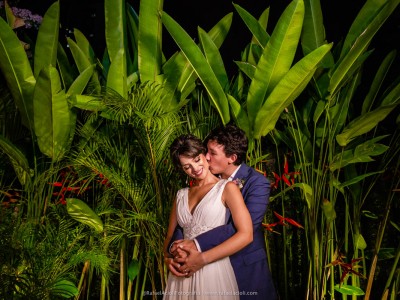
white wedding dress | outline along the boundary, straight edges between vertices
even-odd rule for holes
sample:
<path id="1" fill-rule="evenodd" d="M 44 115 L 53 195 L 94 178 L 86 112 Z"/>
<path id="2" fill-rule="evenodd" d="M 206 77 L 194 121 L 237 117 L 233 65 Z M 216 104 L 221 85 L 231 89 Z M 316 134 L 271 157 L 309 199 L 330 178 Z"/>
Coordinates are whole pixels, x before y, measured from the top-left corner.
<path id="1" fill-rule="evenodd" d="M 205 266 L 196 272 L 190 277 L 177 277 L 169 273 L 166 289 L 164 292 L 164 299 L 214 299 L 225 299 L 239 299 L 239 294 L 235 276 L 228 256 L 215 262 Z M 189 188 L 184 188 L 178 191 L 177 196 L 177 219 L 179 224 L 183 229 L 184 239 L 192 239 L 202 233 L 226 223 L 229 216 L 229 211 L 222 202 L 221 195 L 228 180 L 219 180 L 214 186 L 202 199 L 194 210 L 193 215 L 190 212 L 188 202 L 188 192 Z"/>

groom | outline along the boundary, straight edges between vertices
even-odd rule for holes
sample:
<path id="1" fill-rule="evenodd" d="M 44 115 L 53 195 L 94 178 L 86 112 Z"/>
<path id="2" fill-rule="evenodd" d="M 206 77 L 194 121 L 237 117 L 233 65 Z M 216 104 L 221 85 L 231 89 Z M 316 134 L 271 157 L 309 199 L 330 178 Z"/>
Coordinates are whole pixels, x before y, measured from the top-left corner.
<path id="1" fill-rule="evenodd" d="M 205 142 L 208 150 L 206 157 L 209 162 L 211 172 L 221 177 L 236 182 L 241 190 L 246 205 L 250 213 L 253 224 L 253 242 L 230 257 L 240 292 L 240 299 L 276 299 L 277 297 L 268 265 L 263 230 L 261 225 L 267 208 L 270 186 L 268 180 L 255 170 L 244 163 L 246 156 L 248 144 L 244 131 L 232 125 L 214 129 L 207 137 Z M 199 255 L 200 251 L 206 251 L 218 245 L 233 235 L 235 231 L 234 223 L 230 217 L 227 224 L 213 229 L 198 236 L 192 241 L 178 241 L 183 235 L 181 229 L 177 228 L 173 240 L 177 240 L 171 245 L 170 252 L 178 258 L 171 260 L 166 260 L 169 270 L 177 276 L 188 276 L 182 270 L 189 271 L 189 276 L 204 266 Z M 179 258 L 180 247 L 190 254 L 183 258 Z M 179 268 L 177 263 L 182 264 Z"/>

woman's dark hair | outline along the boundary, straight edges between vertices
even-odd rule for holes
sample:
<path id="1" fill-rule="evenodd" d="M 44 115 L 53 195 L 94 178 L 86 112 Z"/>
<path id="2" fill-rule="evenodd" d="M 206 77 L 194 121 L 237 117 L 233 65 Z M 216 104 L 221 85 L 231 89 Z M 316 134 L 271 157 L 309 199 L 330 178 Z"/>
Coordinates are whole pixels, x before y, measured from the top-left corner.
<path id="1" fill-rule="evenodd" d="M 203 144 L 202 140 L 195 136 L 191 134 L 185 134 L 176 138 L 172 143 L 170 147 L 170 155 L 173 163 L 176 168 L 181 169 L 180 156 L 184 156 L 190 158 L 194 158 L 199 155 L 206 153 L 206 148 Z"/>
<path id="2" fill-rule="evenodd" d="M 246 156 L 248 148 L 248 140 L 244 131 L 232 124 L 227 125 L 216 128 L 209 133 L 205 140 L 205 145 L 210 141 L 214 141 L 218 144 L 224 146 L 224 154 L 228 157 L 236 153 L 237 159 L 233 165 L 240 165 L 241 163 L 246 161 Z"/>

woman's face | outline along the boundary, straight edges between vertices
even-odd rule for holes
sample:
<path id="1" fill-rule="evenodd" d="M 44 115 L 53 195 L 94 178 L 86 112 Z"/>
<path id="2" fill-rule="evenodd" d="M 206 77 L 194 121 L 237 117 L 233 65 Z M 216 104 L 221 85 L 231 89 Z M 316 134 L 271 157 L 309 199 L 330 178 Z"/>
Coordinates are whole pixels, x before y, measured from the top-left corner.
<path id="1" fill-rule="evenodd" d="M 193 158 L 188 157 L 180 155 L 180 160 L 181 166 L 184 172 L 189 176 L 195 179 L 204 179 L 209 171 L 209 165 L 206 159 L 204 154 L 201 154 Z"/>

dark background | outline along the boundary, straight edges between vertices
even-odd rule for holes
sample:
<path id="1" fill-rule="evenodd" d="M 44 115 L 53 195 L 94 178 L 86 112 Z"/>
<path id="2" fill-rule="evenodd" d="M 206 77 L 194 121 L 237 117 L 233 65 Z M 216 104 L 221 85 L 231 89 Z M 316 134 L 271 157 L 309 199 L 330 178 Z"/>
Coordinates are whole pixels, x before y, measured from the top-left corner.
<path id="1" fill-rule="evenodd" d="M 164 2 L 164 10 L 176 20 L 189 34 L 192 38 L 197 39 L 197 25 L 207 31 L 229 12 L 234 12 L 232 27 L 221 49 L 221 53 L 228 73 L 233 76 L 237 69 L 233 61 L 240 59 L 241 52 L 250 41 L 251 35 L 236 12 L 231 1 L 223 0 L 204 0 L 200 1 L 186 0 L 170 0 Z M 104 26 L 104 0 L 60 0 L 61 12 L 61 35 L 71 35 L 73 28 L 77 28 L 83 32 L 90 42 L 98 57 L 102 57 L 105 45 Z M 345 38 L 352 22 L 366 0 L 335 0 L 331 1 L 323 0 L 321 2 L 327 41 L 336 44 Z M 395 49 L 400 50 L 400 6 L 396 10 L 374 37 L 370 48 L 375 48 L 374 52 L 365 66 L 365 75 L 373 76 L 378 66 L 386 54 L 391 50 Z M 288 0 L 238 0 L 233 1 L 248 11 L 257 19 L 265 8 L 270 7 L 268 27 L 268 32 L 272 33 L 275 24 L 285 8 L 292 1 Z M 54 0 L 42 0 L 36 1 L 20 0 L 19 7 L 29 9 L 33 12 L 43 15 Z M 166 30 L 163 35 L 163 51 L 167 59 L 178 49 Z M 138 13 L 139 10 L 139 0 L 129 0 Z M 398 75 L 398 67 L 393 67 L 390 76 L 394 77 Z M 396 59 L 395 66 L 400 66 L 399 58 Z"/>

